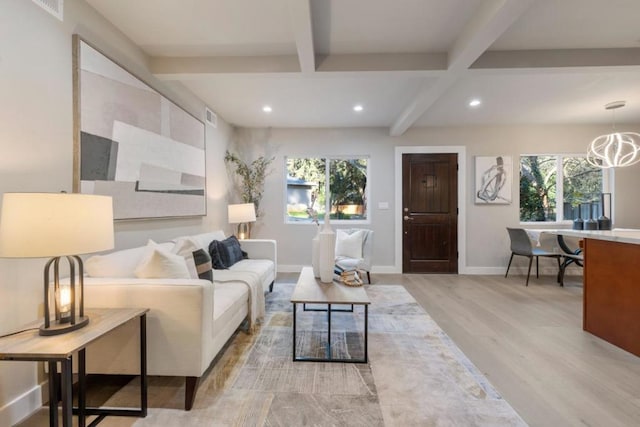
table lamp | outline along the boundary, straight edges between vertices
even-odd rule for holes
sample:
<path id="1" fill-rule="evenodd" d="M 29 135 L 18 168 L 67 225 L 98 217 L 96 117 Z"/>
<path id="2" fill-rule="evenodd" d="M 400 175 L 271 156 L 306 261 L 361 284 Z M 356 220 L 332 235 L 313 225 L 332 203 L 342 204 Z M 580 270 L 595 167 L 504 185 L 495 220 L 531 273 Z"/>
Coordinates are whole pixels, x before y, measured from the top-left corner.
<path id="1" fill-rule="evenodd" d="M 250 233 L 251 223 L 256 221 L 255 205 L 252 203 L 245 203 L 243 204 L 232 204 L 228 205 L 228 216 L 230 224 L 237 224 L 237 237 L 240 239 L 250 239 Z"/>
<path id="2" fill-rule="evenodd" d="M 83 263 L 79 255 L 110 249 L 114 246 L 112 197 L 81 194 L 51 193 L 4 193 L 2 200 L 0 219 L 0 257 L 15 258 L 32 258 L 51 257 L 44 267 L 44 323 L 40 328 L 39 335 L 57 335 L 81 328 L 89 323 L 89 318 L 84 315 L 83 288 Z M 69 280 L 62 283 L 60 279 L 60 258 L 66 258 L 69 266 Z M 51 304 L 53 308 L 53 319 L 51 319 Z M 53 269 L 53 279 L 51 280 L 50 270 Z"/>

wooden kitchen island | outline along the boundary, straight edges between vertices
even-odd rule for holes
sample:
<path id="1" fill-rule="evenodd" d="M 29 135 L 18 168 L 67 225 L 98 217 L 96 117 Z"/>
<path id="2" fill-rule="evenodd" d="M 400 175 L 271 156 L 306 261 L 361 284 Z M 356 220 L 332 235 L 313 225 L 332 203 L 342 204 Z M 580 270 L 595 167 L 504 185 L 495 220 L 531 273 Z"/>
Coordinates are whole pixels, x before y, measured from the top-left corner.
<path id="1" fill-rule="evenodd" d="M 583 322 L 583 329 L 640 357 L 640 230 L 615 229 L 611 231 L 601 231 L 557 230 L 558 234 L 583 238 L 584 270 Z"/>

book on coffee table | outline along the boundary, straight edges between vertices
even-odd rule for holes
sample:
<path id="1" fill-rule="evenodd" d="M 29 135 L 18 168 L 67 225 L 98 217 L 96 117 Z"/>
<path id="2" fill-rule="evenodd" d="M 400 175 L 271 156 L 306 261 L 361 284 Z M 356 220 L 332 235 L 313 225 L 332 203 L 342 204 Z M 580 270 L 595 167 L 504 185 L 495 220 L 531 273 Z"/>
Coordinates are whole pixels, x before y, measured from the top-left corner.
<path id="1" fill-rule="evenodd" d="M 352 270 L 346 270 L 339 266 L 335 264 L 334 271 L 334 280 L 338 282 L 343 283 L 349 286 L 362 286 L 363 284 L 362 276 L 363 272 L 356 269 Z"/>

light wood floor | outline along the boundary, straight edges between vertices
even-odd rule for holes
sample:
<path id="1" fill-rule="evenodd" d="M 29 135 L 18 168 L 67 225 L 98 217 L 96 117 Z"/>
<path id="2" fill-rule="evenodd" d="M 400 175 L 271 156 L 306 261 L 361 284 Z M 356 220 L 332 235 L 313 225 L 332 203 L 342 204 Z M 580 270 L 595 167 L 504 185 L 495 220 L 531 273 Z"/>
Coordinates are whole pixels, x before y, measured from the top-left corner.
<path id="1" fill-rule="evenodd" d="M 528 288 L 524 286 L 524 277 L 433 275 L 407 275 L 387 276 L 377 275 L 373 283 L 401 283 L 416 299 L 525 420 L 532 426 L 640 426 L 640 358 L 616 347 L 582 330 L 582 286 L 579 277 L 567 278 L 564 288 L 558 286 L 552 277 L 531 278 Z"/>
<path id="2" fill-rule="evenodd" d="M 564 289 L 558 286 L 552 277 L 532 278 L 528 287 L 524 286 L 524 276 L 511 276 L 506 279 L 498 276 L 416 275 L 372 275 L 373 284 L 402 284 L 416 299 L 530 426 L 640 426 L 640 359 L 582 330 L 582 287 L 578 277 L 567 277 Z M 35 414 L 21 426 L 35 426 L 46 425 L 46 409 Z M 135 420 L 120 424 L 131 419 L 105 419 L 105 425 L 131 425 Z M 298 274 L 279 274 L 279 282 L 295 281 Z"/>

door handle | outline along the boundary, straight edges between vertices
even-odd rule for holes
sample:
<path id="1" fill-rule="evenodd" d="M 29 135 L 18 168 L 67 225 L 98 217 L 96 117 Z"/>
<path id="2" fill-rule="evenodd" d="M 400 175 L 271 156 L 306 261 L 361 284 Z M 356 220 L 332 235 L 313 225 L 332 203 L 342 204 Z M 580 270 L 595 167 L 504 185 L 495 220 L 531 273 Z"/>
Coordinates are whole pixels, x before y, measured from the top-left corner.
<path id="1" fill-rule="evenodd" d="M 411 217 L 410 217 L 406 215 L 402 218 L 405 220 L 409 220 L 413 221 L 415 219 Z"/>

